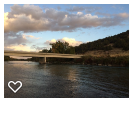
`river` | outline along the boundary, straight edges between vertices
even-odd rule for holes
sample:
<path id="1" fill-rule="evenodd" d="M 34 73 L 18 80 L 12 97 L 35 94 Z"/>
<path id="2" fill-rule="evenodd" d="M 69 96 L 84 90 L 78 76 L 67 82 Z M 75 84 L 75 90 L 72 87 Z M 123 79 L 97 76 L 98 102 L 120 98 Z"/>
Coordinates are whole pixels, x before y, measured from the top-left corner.
<path id="1" fill-rule="evenodd" d="M 129 68 L 127 67 L 93 66 L 87 65 L 81 65 L 59 64 L 39 64 L 38 62 L 18 61 L 5 61 L 4 64 L 4 97 L 7 98 L 128 98 L 129 96 Z M 15 94 L 10 88 L 9 90 L 8 83 L 10 81 L 20 81 L 22 82 L 22 86 Z"/>

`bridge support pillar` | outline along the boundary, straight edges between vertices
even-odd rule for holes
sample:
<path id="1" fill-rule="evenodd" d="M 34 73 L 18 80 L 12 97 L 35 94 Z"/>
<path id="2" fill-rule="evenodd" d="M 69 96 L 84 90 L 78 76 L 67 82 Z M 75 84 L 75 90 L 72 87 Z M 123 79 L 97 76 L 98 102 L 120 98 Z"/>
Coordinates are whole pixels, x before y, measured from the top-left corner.
<path id="1" fill-rule="evenodd" d="M 46 57 L 39 57 L 39 63 L 42 64 L 46 64 Z"/>

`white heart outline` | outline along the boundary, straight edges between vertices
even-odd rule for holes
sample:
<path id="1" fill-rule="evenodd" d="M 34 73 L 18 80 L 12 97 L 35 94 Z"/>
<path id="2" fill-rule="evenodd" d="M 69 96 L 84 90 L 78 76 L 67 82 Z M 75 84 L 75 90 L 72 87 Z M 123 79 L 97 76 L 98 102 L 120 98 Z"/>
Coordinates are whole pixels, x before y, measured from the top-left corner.
<path id="1" fill-rule="evenodd" d="M 17 82 L 11 81 L 8 82 L 8 86 L 15 94 L 22 86 L 22 82 L 20 81 L 15 81 Z M 10 83 L 13 83 L 15 85 L 18 83 L 20 83 L 20 85 L 15 91 L 10 85 Z"/>

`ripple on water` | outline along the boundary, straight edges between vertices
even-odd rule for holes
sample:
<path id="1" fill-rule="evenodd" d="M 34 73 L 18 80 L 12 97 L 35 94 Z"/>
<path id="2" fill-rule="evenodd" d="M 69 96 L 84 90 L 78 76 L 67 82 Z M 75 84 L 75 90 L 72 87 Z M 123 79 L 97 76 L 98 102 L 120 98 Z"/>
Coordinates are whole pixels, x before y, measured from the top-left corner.
<path id="1" fill-rule="evenodd" d="M 129 68 L 119 67 L 109 67 L 81 65 L 62 65 L 54 64 L 48 65 L 50 64 L 40 65 L 40 64 L 36 62 L 18 61 L 11 61 L 7 62 L 4 62 L 4 96 L 7 97 L 29 97 L 37 98 L 35 97 L 52 98 L 56 97 L 61 98 L 70 98 L 68 97 L 83 98 L 103 98 L 109 97 L 107 98 L 124 97 L 129 97 Z M 12 80 L 13 81 L 22 81 L 23 85 L 21 89 L 15 94 L 8 88 L 7 83 Z"/>

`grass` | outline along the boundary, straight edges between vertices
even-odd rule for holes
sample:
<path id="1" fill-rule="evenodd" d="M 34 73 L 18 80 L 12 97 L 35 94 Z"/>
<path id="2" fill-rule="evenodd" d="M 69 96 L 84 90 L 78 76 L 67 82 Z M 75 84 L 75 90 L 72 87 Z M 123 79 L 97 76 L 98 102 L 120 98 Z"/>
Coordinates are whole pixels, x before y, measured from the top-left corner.
<path id="1" fill-rule="evenodd" d="M 119 48 L 113 48 L 113 49 L 108 51 L 100 50 L 89 51 L 84 54 L 86 56 L 100 57 L 109 57 L 107 56 L 114 57 L 127 56 L 129 56 L 129 51 L 125 51 Z"/>
<path id="2" fill-rule="evenodd" d="M 116 66 L 129 66 L 129 56 L 119 56 L 115 57 L 105 56 L 107 57 L 103 56 L 99 57 L 90 56 L 91 55 L 82 57 L 82 59 L 85 64 L 100 65 L 105 65 L 109 66 L 107 65 Z"/>
<path id="3" fill-rule="evenodd" d="M 90 51 L 86 52 L 82 58 L 83 62 L 86 64 L 102 65 L 106 65 L 109 66 L 107 65 L 116 66 L 129 66 L 129 51 L 125 51 L 119 48 L 113 48 L 112 50 L 106 51 L 102 50 L 98 50 Z"/>

